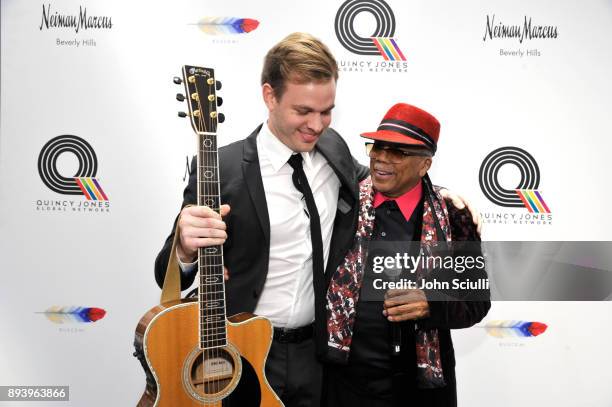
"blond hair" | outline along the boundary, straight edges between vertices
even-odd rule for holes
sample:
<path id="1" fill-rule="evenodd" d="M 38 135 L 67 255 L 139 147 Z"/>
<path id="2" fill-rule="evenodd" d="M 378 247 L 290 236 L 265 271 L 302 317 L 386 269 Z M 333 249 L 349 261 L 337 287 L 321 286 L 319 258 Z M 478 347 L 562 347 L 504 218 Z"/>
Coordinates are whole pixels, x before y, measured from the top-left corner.
<path id="1" fill-rule="evenodd" d="M 265 58 L 261 78 L 261 85 L 268 83 L 272 88 L 276 97 L 280 99 L 284 93 L 286 81 L 298 83 L 317 82 L 324 82 L 338 79 L 338 67 L 335 59 L 325 44 L 310 34 L 297 32 L 289 35 L 269 50 Z"/>

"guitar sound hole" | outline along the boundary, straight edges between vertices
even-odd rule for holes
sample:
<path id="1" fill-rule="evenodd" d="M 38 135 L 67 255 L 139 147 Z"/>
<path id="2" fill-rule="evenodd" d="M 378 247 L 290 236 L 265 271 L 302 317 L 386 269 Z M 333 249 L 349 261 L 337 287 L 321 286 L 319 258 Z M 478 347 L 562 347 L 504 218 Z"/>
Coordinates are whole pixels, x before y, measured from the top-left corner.
<path id="1" fill-rule="evenodd" d="M 231 384 L 236 371 L 234 357 L 223 348 L 206 349 L 195 358 L 191 367 L 190 376 L 193 387 L 202 397 L 211 396 L 224 392 Z"/>

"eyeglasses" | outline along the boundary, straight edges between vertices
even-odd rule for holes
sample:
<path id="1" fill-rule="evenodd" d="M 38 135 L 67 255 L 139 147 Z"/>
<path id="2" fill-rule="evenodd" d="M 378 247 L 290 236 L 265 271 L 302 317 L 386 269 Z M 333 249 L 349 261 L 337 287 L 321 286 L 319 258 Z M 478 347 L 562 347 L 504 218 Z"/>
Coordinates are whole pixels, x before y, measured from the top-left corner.
<path id="1" fill-rule="evenodd" d="M 378 142 L 374 143 L 369 142 L 365 144 L 367 156 L 373 158 L 377 158 L 383 151 L 386 153 L 388 160 L 392 163 L 399 163 L 408 157 L 416 156 L 421 157 L 431 157 L 432 155 L 429 151 L 425 150 L 420 151 L 410 150 L 405 150 L 390 144 Z"/>

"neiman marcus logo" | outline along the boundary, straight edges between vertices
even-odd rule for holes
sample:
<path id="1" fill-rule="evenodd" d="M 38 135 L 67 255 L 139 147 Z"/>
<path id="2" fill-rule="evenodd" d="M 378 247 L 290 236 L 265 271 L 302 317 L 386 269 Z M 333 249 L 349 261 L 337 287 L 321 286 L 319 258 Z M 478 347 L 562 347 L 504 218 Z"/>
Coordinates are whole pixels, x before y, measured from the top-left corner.
<path id="1" fill-rule="evenodd" d="M 532 18 L 525 15 L 523 25 L 509 25 L 495 21 L 495 14 L 491 17 L 487 15 L 485 31 L 483 38 L 483 43 L 487 40 L 510 38 L 513 39 L 518 39 L 519 43 L 521 43 L 526 39 L 530 40 L 535 39 L 556 39 L 558 36 L 558 30 L 557 26 L 549 26 L 532 24 Z"/>
<path id="2" fill-rule="evenodd" d="M 46 7 L 43 3 L 42 8 L 41 24 L 40 22 L 39 30 L 56 28 L 66 28 L 73 29 L 77 34 L 80 29 L 111 29 L 113 25 L 111 16 L 96 16 L 88 15 L 86 7 L 79 6 L 79 10 L 78 14 L 63 14 L 57 11 L 51 9 L 51 4 L 47 4 Z"/>

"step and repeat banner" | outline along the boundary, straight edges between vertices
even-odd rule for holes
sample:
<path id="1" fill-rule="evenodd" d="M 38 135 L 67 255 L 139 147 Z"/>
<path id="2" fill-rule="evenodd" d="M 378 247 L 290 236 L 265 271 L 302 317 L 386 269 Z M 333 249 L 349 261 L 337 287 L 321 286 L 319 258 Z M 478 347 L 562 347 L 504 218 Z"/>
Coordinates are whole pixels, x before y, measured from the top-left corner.
<path id="1" fill-rule="evenodd" d="M 609 0 L 476 1 L 372 0 L 217 2 L 207 0 L 167 2 L 81 0 L 37 1 L 1 0 L 0 271 L 0 386 L 67 386 L 68 400 L 53 402 L 58 406 L 134 406 L 145 388 L 145 375 L 133 352 L 134 329 L 142 314 L 158 303 L 160 291 L 154 281 L 153 262 L 178 213 L 196 141 L 188 120 L 176 115 L 187 108 L 175 98 L 184 89 L 172 82 L 185 64 L 214 68 L 222 87 L 224 122 L 218 127 L 221 145 L 245 138 L 266 116 L 259 80 L 263 57 L 270 47 L 292 31 L 308 31 L 325 42 L 336 56 L 340 72 L 332 126 L 342 134 L 358 161 L 368 163 L 360 133 L 375 130 L 387 109 L 398 101 L 418 105 L 436 116 L 442 124 L 438 151 L 430 174 L 433 180 L 468 198 L 483 215 L 485 240 L 520 242 L 512 263 L 516 272 L 530 268 L 535 242 L 612 241 L 608 205 L 612 196 L 607 179 L 612 170 L 609 154 L 612 125 L 612 4 Z M 609 287 L 587 301 L 496 301 L 485 320 L 473 328 L 454 332 L 460 406 L 612 406 L 609 366 L 612 356 L 612 308 Z M 604 268 L 593 255 L 576 260 L 578 265 Z"/>

